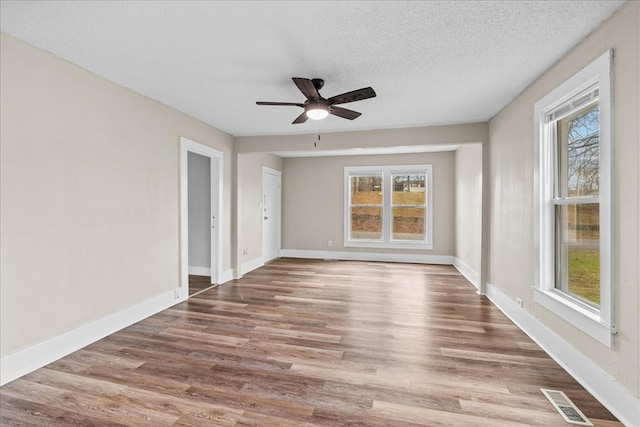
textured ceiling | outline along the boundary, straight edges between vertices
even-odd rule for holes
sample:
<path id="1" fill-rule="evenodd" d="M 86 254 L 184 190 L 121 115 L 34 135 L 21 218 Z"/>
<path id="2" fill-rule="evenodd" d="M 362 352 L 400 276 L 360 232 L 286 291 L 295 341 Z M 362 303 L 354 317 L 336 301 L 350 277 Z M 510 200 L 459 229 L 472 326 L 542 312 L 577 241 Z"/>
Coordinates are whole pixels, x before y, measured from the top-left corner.
<path id="1" fill-rule="evenodd" d="M 119 84 L 175 108 L 236 136 L 389 128 L 487 121 L 544 71 L 618 8 L 624 1 L 348 1 L 288 2 L 94 1 L 4 1 L 0 2 L 1 30 L 51 52 Z M 291 125 L 300 108 L 256 106 L 255 101 L 304 102 L 304 98 L 291 81 L 291 76 L 326 79 L 322 93 L 325 97 L 371 85 L 379 96 L 344 106 L 364 113 L 360 118 L 350 121 L 332 116 L 322 121 Z"/>

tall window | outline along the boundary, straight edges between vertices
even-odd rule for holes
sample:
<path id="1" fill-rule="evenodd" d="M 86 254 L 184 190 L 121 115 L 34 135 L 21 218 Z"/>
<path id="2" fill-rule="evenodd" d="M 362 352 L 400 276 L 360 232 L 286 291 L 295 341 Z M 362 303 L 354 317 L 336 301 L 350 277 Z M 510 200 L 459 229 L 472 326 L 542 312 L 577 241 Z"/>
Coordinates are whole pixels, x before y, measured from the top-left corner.
<path id="1" fill-rule="evenodd" d="M 611 240 L 611 166 L 612 162 L 611 135 L 611 83 L 610 72 L 611 52 L 607 52 L 535 104 L 535 157 L 536 249 L 537 263 L 535 300 L 606 345 L 613 346 L 611 265 L 612 261 Z"/>
<path id="2" fill-rule="evenodd" d="M 583 107 L 575 107 L 575 111 L 566 117 L 551 123 L 556 132 L 555 141 L 555 148 L 557 160 L 556 173 L 556 186 L 553 201 L 555 208 L 555 237 L 556 243 L 555 288 L 591 306 L 600 308 L 600 255 L 599 238 L 600 232 L 599 203 L 599 147 L 600 133 L 597 89 L 593 89 L 587 96 L 591 102 Z"/>
<path id="3" fill-rule="evenodd" d="M 358 247 L 420 248 L 432 249 L 431 228 L 432 220 L 431 165 L 411 165 L 403 166 L 345 167 L 345 246 Z"/>

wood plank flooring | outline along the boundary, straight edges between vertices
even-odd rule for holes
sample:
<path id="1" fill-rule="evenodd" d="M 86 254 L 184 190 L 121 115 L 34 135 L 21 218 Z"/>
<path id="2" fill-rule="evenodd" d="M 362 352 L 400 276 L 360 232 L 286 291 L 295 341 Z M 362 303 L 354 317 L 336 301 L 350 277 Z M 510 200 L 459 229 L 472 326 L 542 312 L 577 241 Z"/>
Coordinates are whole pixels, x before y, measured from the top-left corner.
<path id="1" fill-rule="evenodd" d="M 208 290 L 191 299 L 140 322 L 0 388 L 0 425 L 5 426 L 264 426 L 567 426 L 538 389 L 562 389 L 597 426 L 621 425 L 613 416 L 471 285 L 451 266 L 280 259 L 233 282 Z"/>
<path id="2" fill-rule="evenodd" d="M 216 286 L 211 284 L 211 276 L 193 275 L 189 275 L 189 295 L 191 296 L 211 287 Z"/>

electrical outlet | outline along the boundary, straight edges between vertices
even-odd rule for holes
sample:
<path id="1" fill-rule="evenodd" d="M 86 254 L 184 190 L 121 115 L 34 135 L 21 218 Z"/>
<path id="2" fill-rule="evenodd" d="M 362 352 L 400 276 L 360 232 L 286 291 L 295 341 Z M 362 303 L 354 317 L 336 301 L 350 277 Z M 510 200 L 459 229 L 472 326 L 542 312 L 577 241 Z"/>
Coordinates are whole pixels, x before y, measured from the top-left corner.
<path id="1" fill-rule="evenodd" d="M 330 240 L 327 241 L 327 246 L 330 247 L 332 247 L 332 241 Z"/>
<path id="2" fill-rule="evenodd" d="M 178 289 L 174 289 L 174 299 L 179 299 L 180 297 L 180 290 Z"/>
<path id="3" fill-rule="evenodd" d="M 521 298 L 517 297 L 516 300 L 517 305 L 521 308 L 523 307 L 523 300 Z"/>

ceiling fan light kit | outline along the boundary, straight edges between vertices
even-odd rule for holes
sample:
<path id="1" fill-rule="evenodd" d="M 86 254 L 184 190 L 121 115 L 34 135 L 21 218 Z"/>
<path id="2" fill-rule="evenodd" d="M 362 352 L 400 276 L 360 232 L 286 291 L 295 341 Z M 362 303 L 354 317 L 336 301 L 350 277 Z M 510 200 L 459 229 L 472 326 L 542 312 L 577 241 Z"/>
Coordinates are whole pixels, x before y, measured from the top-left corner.
<path id="1" fill-rule="evenodd" d="M 335 105 L 353 102 L 375 97 L 377 93 L 370 87 L 364 88 L 334 96 L 327 99 L 323 98 L 318 91 L 324 86 L 324 80 L 320 79 L 312 79 L 293 77 L 292 80 L 307 99 L 304 103 L 280 102 L 257 102 L 258 105 L 295 106 L 304 108 L 304 112 L 295 119 L 292 124 L 305 123 L 307 119 L 320 120 L 326 118 L 329 114 L 344 118 L 349 120 L 353 120 L 361 115 L 361 113 L 351 110 L 335 106 Z"/>
<path id="2" fill-rule="evenodd" d="M 321 120 L 325 118 L 329 115 L 329 110 L 328 106 L 320 105 L 321 104 L 313 105 L 309 104 L 305 109 L 305 112 L 308 118 L 315 120 Z"/>

